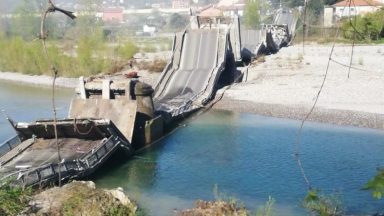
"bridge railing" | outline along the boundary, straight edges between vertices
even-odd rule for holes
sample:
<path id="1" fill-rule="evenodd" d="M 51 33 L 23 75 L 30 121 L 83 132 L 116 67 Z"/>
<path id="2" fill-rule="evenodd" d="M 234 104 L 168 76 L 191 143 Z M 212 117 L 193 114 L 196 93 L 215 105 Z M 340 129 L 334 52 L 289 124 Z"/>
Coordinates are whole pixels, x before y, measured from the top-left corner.
<path id="1" fill-rule="evenodd" d="M 7 140 L 1 144 L 0 145 L 0 157 L 4 156 L 5 154 L 13 149 L 18 146 L 21 142 L 20 136 L 16 135 L 15 136 Z"/>
<path id="2" fill-rule="evenodd" d="M 102 140 L 102 144 L 98 148 L 91 150 L 88 154 L 81 158 L 75 160 L 69 161 L 65 161 L 59 164 L 53 163 L 45 164 L 31 170 L 21 171 L 14 173 L 6 177 L 8 178 L 6 179 L 17 178 L 17 184 L 25 186 L 38 185 L 44 184 L 48 182 L 53 182 L 58 180 L 59 176 L 59 168 L 62 181 L 63 180 L 68 179 L 80 176 L 86 172 L 90 172 L 94 171 L 95 167 L 103 163 L 116 149 L 122 145 L 130 150 L 132 150 L 129 144 L 117 136 L 112 136 L 107 139 Z M 7 180 L 3 178 L 0 181 Z"/>

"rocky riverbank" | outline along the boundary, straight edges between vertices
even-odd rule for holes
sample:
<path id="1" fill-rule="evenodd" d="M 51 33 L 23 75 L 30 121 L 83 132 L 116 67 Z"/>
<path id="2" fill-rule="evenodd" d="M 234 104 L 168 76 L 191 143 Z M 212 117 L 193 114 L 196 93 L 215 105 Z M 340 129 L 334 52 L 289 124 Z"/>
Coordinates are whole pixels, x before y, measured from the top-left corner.
<path id="1" fill-rule="evenodd" d="M 29 207 L 22 213 L 26 215 L 102 215 L 120 215 L 125 216 L 136 215 L 137 206 L 124 194 L 122 189 L 109 190 L 97 189 L 93 182 L 75 181 L 60 187 L 55 187 L 44 191 L 36 195 L 34 195 L 29 203 Z"/>

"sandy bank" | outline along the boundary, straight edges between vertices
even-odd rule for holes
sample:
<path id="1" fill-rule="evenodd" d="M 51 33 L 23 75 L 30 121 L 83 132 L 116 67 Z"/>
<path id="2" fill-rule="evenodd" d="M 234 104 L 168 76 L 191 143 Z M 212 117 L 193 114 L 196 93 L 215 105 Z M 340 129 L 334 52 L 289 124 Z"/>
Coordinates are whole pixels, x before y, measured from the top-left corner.
<path id="1" fill-rule="evenodd" d="M 0 72 L 0 80 L 8 81 L 27 84 L 35 85 L 39 85 L 52 86 L 52 77 L 44 75 L 35 75 L 35 76 L 18 73 L 10 72 Z M 153 73 L 146 71 L 138 71 L 139 78 L 140 80 L 149 84 L 153 86 L 155 85 L 159 77 L 160 73 Z M 70 78 L 58 77 L 56 80 L 56 86 L 66 88 L 76 88 L 79 83 L 79 78 Z M 119 76 L 123 76 L 132 70 L 128 71 L 123 71 L 114 75 L 115 78 L 118 78 Z M 97 76 L 103 77 L 104 75 Z"/>
<path id="2" fill-rule="evenodd" d="M 322 82 L 326 69 L 330 52 L 331 46 L 315 45 L 307 46 L 303 56 L 301 44 L 282 49 L 279 53 L 265 57 L 265 62 L 260 63 L 250 66 L 246 82 L 234 86 L 225 92 L 223 99 L 213 107 L 217 109 L 224 109 L 292 119 L 303 119 L 313 104 Z M 309 120 L 328 123 L 384 129 L 384 45 L 374 45 L 370 46 L 355 46 L 352 68 L 348 79 L 348 68 L 332 61 L 329 69 L 328 76 L 314 113 L 310 116 Z M 337 45 L 332 58 L 336 61 L 348 65 L 350 60 L 351 47 L 346 45 Z"/>
<path id="3" fill-rule="evenodd" d="M 36 76 L 18 73 L 10 72 L 0 72 L 0 80 L 2 80 L 14 82 L 23 83 L 35 85 L 48 85 L 46 86 L 52 85 L 52 81 L 53 81 L 52 77 L 44 75 L 34 75 Z M 78 84 L 78 79 L 76 78 L 70 78 L 58 77 L 56 80 L 56 86 L 60 87 L 71 88 L 75 88 Z"/>

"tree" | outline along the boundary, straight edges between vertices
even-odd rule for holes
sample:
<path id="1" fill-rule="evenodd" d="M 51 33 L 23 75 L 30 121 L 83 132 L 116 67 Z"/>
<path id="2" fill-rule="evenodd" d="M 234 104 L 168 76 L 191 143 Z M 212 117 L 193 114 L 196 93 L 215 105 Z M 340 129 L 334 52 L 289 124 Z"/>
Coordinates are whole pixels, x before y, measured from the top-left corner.
<path id="1" fill-rule="evenodd" d="M 169 23 L 170 28 L 175 29 L 181 29 L 185 27 L 188 23 L 188 18 L 177 13 L 173 13 L 170 18 Z"/>
<path id="2" fill-rule="evenodd" d="M 332 5 L 336 3 L 338 1 L 336 0 L 324 0 L 324 4 L 327 5 Z"/>
<path id="3" fill-rule="evenodd" d="M 288 0 L 287 2 L 287 6 L 290 7 L 294 7 L 303 6 L 304 4 L 304 0 Z M 319 0 L 315 0 L 313 1 L 317 1 Z"/>
<path id="4" fill-rule="evenodd" d="M 347 19 L 343 20 L 342 29 L 344 37 L 348 39 L 354 39 L 362 41 L 365 40 L 378 40 L 384 37 L 384 26 L 382 20 L 384 20 L 384 11 L 380 10 L 379 11 L 372 13 L 365 14 L 364 16 L 358 16 L 351 20 Z"/>
<path id="5" fill-rule="evenodd" d="M 257 29 L 259 28 L 260 20 L 260 15 L 259 4 L 260 6 L 259 0 L 247 0 L 246 2 L 244 14 L 244 23 L 247 28 L 252 29 Z"/>
<path id="6" fill-rule="evenodd" d="M 27 0 L 24 0 L 14 12 L 15 16 L 10 19 L 10 36 L 20 36 L 25 39 L 30 40 L 36 39 L 38 35 L 39 31 L 40 21 L 40 7 L 43 0 L 35 0 L 31 1 Z"/>

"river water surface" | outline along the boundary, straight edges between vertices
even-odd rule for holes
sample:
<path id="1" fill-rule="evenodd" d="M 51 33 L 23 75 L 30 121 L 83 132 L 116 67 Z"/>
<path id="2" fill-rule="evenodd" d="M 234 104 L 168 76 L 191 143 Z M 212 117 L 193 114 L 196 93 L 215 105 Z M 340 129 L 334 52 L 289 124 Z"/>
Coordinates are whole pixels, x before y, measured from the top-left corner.
<path id="1" fill-rule="evenodd" d="M 27 85 L 23 85 L 12 82 L 9 82 L 0 80 L 0 110 L 5 110 L 8 115 L 16 122 L 30 122 L 39 119 L 53 119 L 51 96 L 51 88 L 46 86 L 42 87 Z M 56 92 L 56 105 L 58 118 L 64 118 L 67 116 L 70 104 L 70 101 L 75 92 L 73 89 L 67 89 L 59 88 Z M 0 119 L 0 143 L 7 138 L 8 138 L 16 134 L 15 133 L 7 121 L 6 121 L 1 114 Z"/>
<path id="2" fill-rule="evenodd" d="M 299 125 L 299 121 L 266 117 L 249 114 L 240 114 L 222 111 L 212 111 L 187 121 L 184 125 L 155 145 L 143 151 L 129 160 L 114 161 L 107 164 L 92 177 L 99 187 L 111 188 L 122 187 L 130 197 L 136 199 L 148 215 L 172 215 L 175 210 L 192 207 L 196 199 L 212 200 L 215 196 L 214 188 L 218 188 L 221 197 L 234 197 L 251 209 L 255 209 L 266 202 L 269 196 L 275 199 L 274 209 L 278 215 L 305 215 L 305 211 L 299 206 L 306 193 L 306 186 L 293 157 L 297 129 Z M 352 214 L 369 214 L 384 210 L 384 202 L 372 200 L 369 192 L 360 189 L 374 175 L 377 167 L 384 166 L 384 131 L 338 126 L 315 123 L 307 123 L 303 131 L 301 153 L 303 166 L 313 185 L 325 193 L 338 194 L 338 198 L 343 202 L 346 212 Z M 0 81 L 0 108 L 5 109 L 16 121 L 27 121 L 42 117 L 50 117 L 50 90 L 2 83 Z M 60 90 L 58 98 L 59 115 L 65 118 L 73 90 Z M 13 133 L 5 121 L 0 120 L 0 138 L 4 139 Z"/>

